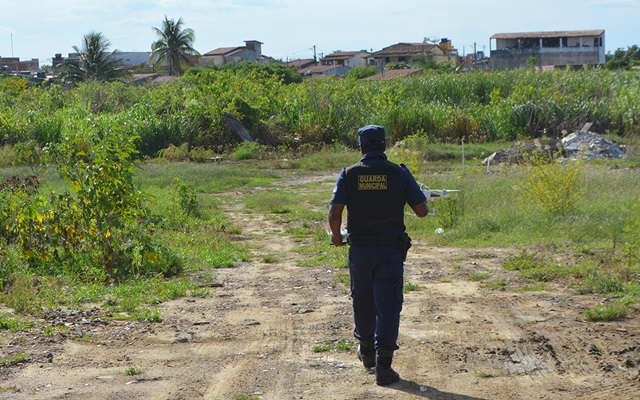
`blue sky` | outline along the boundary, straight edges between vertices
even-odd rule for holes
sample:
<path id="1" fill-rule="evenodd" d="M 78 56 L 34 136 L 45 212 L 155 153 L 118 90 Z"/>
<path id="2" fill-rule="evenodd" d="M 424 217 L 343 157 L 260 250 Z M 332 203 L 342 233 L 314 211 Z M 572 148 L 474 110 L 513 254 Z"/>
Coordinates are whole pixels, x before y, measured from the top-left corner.
<path id="1" fill-rule="evenodd" d="M 102 33 L 112 44 L 111 49 L 123 51 L 150 51 L 151 43 L 157 39 L 151 27 L 160 27 L 165 15 L 174 19 L 182 18 L 186 27 L 193 29 L 196 35 L 195 48 L 202 54 L 219 47 L 244 46 L 244 40 L 258 40 L 263 42 L 263 54 L 282 60 L 312 57 L 314 45 L 318 56 L 338 50 L 349 51 L 366 49 L 375 51 L 399 42 L 421 42 L 425 37 L 431 39 L 448 38 L 461 54 L 471 53 L 475 44 L 477 50 L 490 51 L 490 36 L 495 33 L 568 30 L 605 29 L 606 52 L 640 43 L 640 0 L 540 0 L 536 1 L 492 0 L 479 1 L 463 0 L 442 1 L 420 0 L 223 0 L 28 0 L 2 0 L 0 4 L 0 57 L 14 56 L 23 59 L 39 58 L 41 65 L 50 64 L 54 53 L 72 53 L 72 46 L 81 44 L 83 35 L 93 31 Z"/>

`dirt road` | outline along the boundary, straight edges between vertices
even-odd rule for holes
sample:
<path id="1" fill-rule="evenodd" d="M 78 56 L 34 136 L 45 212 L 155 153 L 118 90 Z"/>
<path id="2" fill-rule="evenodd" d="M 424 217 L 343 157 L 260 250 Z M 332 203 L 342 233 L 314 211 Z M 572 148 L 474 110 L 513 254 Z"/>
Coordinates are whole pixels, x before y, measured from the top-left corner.
<path id="1" fill-rule="evenodd" d="M 574 296 L 561 287 L 554 291 L 530 292 L 487 290 L 469 279 L 471 273 L 487 273 L 515 280 L 517 276 L 501 269 L 501 262 L 512 249 L 464 249 L 435 247 L 415 242 L 406 264 L 406 280 L 421 287 L 405 295 L 398 352 L 394 364 L 403 380 L 388 387 L 376 387 L 374 376 L 365 371 L 352 351 L 312 352 L 313 346 L 342 340 L 353 343 L 350 301 L 346 288 L 336 280 L 336 271 L 322 266 L 301 268 L 295 261 L 304 254 L 290 251 L 306 244 L 287 236 L 285 229 L 266 216 L 244 211 L 239 197 L 224 195 L 230 219 L 243 230 L 239 239 L 248 244 L 256 257 L 234 268 L 216 271 L 218 285 L 206 298 L 185 298 L 159 305 L 164 322 L 153 324 L 134 322 L 96 322 L 89 313 L 57 316 L 70 319 L 81 340 L 44 339 L 38 334 L 1 345 L 4 353 L 26 352 L 32 361 L 0 369 L 0 399 L 242 399 L 289 400 L 296 399 L 439 399 L 466 400 L 489 399 L 640 399 L 640 315 L 636 308 L 624 322 L 586 323 L 582 312 L 602 299 L 586 296 Z M 278 263 L 261 263 L 264 254 L 277 255 Z M 302 183 L 287 177 L 280 185 L 295 186 Z M 134 367 L 141 369 L 141 375 L 126 375 L 125 370 Z M 331 180 L 324 180 L 321 185 L 330 193 Z"/>

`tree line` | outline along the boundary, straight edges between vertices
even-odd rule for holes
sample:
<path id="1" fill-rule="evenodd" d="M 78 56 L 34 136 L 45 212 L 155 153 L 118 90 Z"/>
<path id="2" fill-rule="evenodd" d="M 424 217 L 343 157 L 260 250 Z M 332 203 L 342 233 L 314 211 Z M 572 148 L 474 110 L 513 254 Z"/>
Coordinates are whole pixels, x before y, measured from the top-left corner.
<path id="1" fill-rule="evenodd" d="M 615 70 L 619 69 L 626 70 L 630 69 L 636 66 L 640 66 L 640 48 L 636 44 L 625 49 L 619 48 L 613 52 L 614 53 L 609 52 L 606 57 L 606 62 L 604 67 L 608 69 Z"/>

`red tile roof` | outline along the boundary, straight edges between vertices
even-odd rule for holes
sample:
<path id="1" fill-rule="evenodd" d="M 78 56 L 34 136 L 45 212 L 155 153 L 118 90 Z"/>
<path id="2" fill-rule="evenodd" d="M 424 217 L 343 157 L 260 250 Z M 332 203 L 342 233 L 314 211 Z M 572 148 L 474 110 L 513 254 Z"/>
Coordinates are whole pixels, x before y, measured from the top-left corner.
<path id="1" fill-rule="evenodd" d="M 399 43 L 394 45 L 386 47 L 379 51 L 373 53 L 374 58 L 375 57 L 406 56 L 420 54 L 433 48 L 437 46 L 429 43 Z"/>
<path id="2" fill-rule="evenodd" d="M 313 64 L 316 62 L 312 59 L 298 59 L 300 60 L 295 60 L 287 62 L 285 65 L 288 67 L 293 67 L 300 68 L 305 66 L 309 66 L 309 64 Z"/>
<path id="3" fill-rule="evenodd" d="M 247 48 L 243 46 L 239 46 L 241 47 L 228 47 L 218 48 L 209 52 L 205 53 L 204 56 L 221 56 L 230 55 L 235 52 Z"/>

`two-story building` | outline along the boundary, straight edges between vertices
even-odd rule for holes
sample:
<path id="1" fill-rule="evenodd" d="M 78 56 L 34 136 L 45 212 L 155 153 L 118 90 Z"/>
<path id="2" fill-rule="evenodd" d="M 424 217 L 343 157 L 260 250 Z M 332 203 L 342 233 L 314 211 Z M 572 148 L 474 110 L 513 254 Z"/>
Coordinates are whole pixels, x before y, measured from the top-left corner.
<path id="1" fill-rule="evenodd" d="M 128 52 L 121 51 L 117 51 L 112 54 L 114 59 L 119 60 L 124 67 L 133 67 L 142 64 L 150 65 L 150 59 L 152 52 L 148 52 L 126 51 Z"/>
<path id="2" fill-rule="evenodd" d="M 204 54 L 200 59 L 199 65 L 208 65 L 206 64 L 223 65 L 229 63 L 248 61 L 259 62 L 262 60 L 262 42 L 255 40 L 245 40 L 245 46 L 231 47 L 224 47 L 215 49 Z"/>
<path id="3" fill-rule="evenodd" d="M 39 59 L 32 59 L 28 61 L 22 61 L 17 57 L 0 57 L 0 67 L 3 72 L 39 72 Z"/>
<path id="4" fill-rule="evenodd" d="M 523 67 L 531 64 L 532 56 L 541 68 L 588 65 L 600 65 L 605 63 L 605 30 L 597 30 L 556 31 L 542 32 L 500 33 L 491 36 L 491 42 L 490 65 L 491 69 L 506 69 Z"/>

